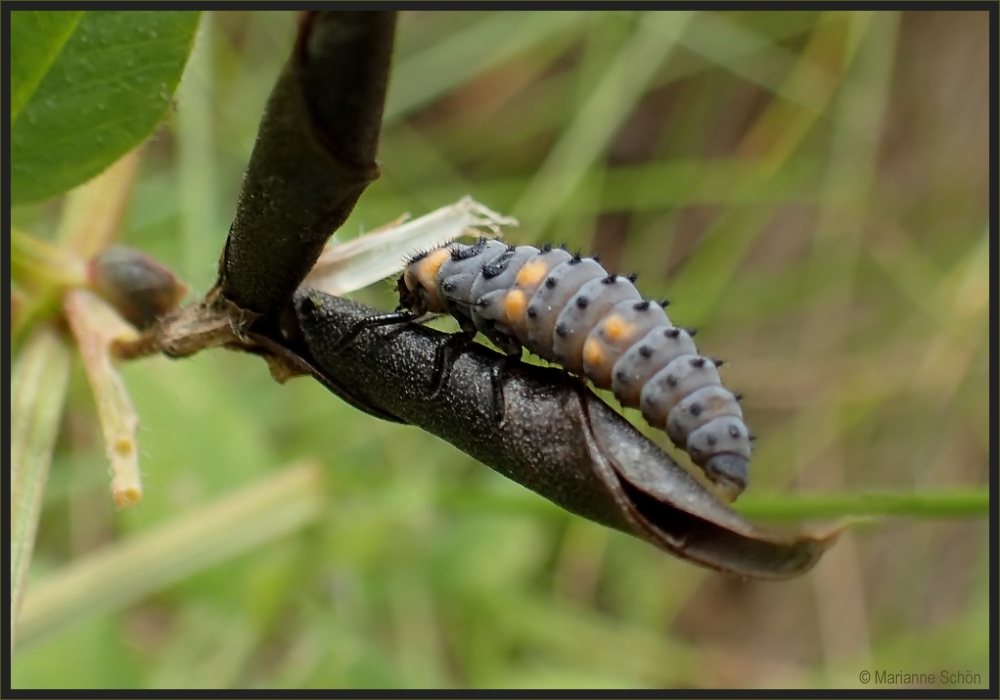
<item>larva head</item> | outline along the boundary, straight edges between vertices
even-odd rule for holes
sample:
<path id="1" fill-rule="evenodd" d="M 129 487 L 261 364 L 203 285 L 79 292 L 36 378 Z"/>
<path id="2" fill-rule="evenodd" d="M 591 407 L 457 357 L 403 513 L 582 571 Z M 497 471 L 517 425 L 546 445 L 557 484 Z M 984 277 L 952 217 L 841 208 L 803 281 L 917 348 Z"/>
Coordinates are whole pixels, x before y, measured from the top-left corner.
<path id="1" fill-rule="evenodd" d="M 436 276 L 441 266 L 451 255 L 450 248 L 443 247 L 415 257 L 407 265 L 397 283 L 397 290 L 399 294 L 401 308 L 411 310 L 417 317 L 429 313 L 439 313 L 447 310 L 438 288 Z"/>
<path id="2" fill-rule="evenodd" d="M 687 450 L 693 461 L 701 467 L 709 479 L 715 486 L 720 497 L 730 502 L 734 500 L 745 490 L 748 479 L 748 463 L 751 455 L 750 434 L 740 417 L 728 415 L 718 417 L 692 432 L 688 437 Z"/>
<path id="3" fill-rule="evenodd" d="M 715 484 L 718 495 L 727 502 L 733 502 L 746 488 L 748 476 L 748 460 L 741 455 L 730 453 L 718 453 L 709 458 L 704 465 L 704 470 L 709 479 Z"/>

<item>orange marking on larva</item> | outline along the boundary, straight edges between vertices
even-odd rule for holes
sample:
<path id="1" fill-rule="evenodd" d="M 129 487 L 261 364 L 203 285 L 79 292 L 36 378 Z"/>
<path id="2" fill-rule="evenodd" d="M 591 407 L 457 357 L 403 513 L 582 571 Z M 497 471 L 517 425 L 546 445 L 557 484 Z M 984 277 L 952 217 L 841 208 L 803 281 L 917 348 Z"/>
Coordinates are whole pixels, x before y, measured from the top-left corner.
<path id="1" fill-rule="evenodd" d="M 443 262 L 451 256 L 450 250 L 446 248 L 439 248 L 429 254 L 417 263 L 416 275 L 422 285 L 427 289 L 433 289 L 436 282 L 435 278 Z"/>
<path id="2" fill-rule="evenodd" d="M 527 304 L 527 297 L 525 293 L 519 290 L 512 290 L 506 294 L 503 307 L 507 323 L 511 324 L 521 320 L 524 316 Z"/>
<path id="3" fill-rule="evenodd" d="M 584 359 L 586 363 L 592 366 L 600 365 L 604 359 L 605 354 L 600 342 L 595 339 L 589 339 L 585 344 L 583 352 Z"/>
<path id="4" fill-rule="evenodd" d="M 633 326 L 625 322 L 620 316 L 612 315 L 604 322 L 603 330 L 607 339 L 614 342 L 620 340 L 630 334 L 633 330 Z"/>
<path id="5" fill-rule="evenodd" d="M 525 264 L 518 273 L 516 281 L 517 286 L 524 288 L 535 286 L 539 284 L 549 270 L 548 266 L 543 260 L 535 260 Z"/>

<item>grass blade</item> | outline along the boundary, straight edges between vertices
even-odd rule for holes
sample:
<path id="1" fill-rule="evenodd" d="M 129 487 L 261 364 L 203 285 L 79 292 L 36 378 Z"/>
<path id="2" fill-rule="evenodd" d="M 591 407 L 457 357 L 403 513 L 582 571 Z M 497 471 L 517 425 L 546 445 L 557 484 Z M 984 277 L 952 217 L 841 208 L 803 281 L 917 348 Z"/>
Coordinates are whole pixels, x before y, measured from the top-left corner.
<path id="1" fill-rule="evenodd" d="M 72 563 L 29 591 L 25 600 L 18 630 L 23 647 L 37 643 L 67 626 L 96 614 L 117 610 L 173 583 L 304 527 L 319 515 L 322 503 L 321 470 L 313 461 L 283 470 L 246 487 L 240 491 L 135 537 L 115 544 Z"/>
<path id="2" fill-rule="evenodd" d="M 985 488 L 967 488 L 926 492 L 902 493 L 880 492 L 856 493 L 829 493 L 821 494 L 799 493 L 784 495 L 749 495 L 734 505 L 735 509 L 749 517 L 767 519 L 793 520 L 872 516 L 876 517 L 899 516 L 923 519 L 938 518 L 980 518 L 989 516 L 989 491 Z"/>
<path id="3" fill-rule="evenodd" d="M 52 327 L 40 324 L 28 340 L 12 374 L 11 399 L 11 645 L 13 649 L 18 616 L 33 550 L 43 495 L 67 390 L 71 356 L 68 348 Z"/>
<path id="4" fill-rule="evenodd" d="M 525 222 L 539 229 L 544 229 L 579 184 L 587 171 L 602 154 L 622 123 L 654 79 L 661 65 L 673 50 L 693 15 L 688 12 L 650 12 L 641 19 L 634 33 L 605 72 L 577 116 L 554 147 L 521 200 L 513 209 Z"/>

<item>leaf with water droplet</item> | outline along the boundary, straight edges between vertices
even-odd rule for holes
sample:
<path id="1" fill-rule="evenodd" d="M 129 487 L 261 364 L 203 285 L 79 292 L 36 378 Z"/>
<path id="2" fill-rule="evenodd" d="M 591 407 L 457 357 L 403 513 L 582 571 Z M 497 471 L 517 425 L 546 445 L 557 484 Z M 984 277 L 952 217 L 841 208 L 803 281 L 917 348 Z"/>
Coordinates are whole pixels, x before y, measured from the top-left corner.
<path id="1" fill-rule="evenodd" d="M 53 197 L 94 177 L 149 136 L 168 111 L 170 99 L 176 88 L 191 50 L 200 14 L 196 12 L 18 12 L 11 13 L 11 200 L 15 204 Z"/>

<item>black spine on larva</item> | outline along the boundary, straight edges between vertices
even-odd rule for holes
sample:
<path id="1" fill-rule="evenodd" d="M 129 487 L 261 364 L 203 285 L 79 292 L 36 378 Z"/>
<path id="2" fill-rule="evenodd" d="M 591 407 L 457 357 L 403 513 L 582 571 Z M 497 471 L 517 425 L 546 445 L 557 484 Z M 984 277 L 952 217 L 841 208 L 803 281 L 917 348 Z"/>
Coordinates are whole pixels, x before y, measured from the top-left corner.
<path id="1" fill-rule="evenodd" d="M 496 334 L 509 337 L 511 333 L 503 324 L 497 325 L 503 318 L 503 312 L 497 308 L 497 304 L 515 284 L 518 272 L 526 261 L 540 255 L 540 250 L 530 246 L 518 246 L 504 252 L 495 262 L 483 265 L 482 273 L 472 283 L 470 298 L 474 301 L 472 316 L 475 327 L 503 348 Z"/>
<path id="2" fill-rule="evenodd" d="M 461 319 L 471 319 L 475 316 L 472 309 L 475 300 L 472 293 L 473 284 L 483 273 L 484 268 L 491 267 L 507 254 L 507 246 L 499 241 L 488 239 L 481 239 L 472 246 L 452 243 L 449 247 L 451 253 L 450 257 L 443 261 L 437 273 L 435 280 L 442 297 L 447 300 L 450 313 Z"/>
<path id="3" fill-rule="evenodd" d="M 518 344 L 576 374 L 584 374 L 600 388 L 610 389 L 623 406 L 638 408 L 651 425 L 665 431 L 679 448 L 684 449 L 712 480 L 737 493 L 745 488 L 751 438 L 735 395 L 723 387 L 717 370 L 721 363 L 699 354 L 692 339 L 694 331 L 674 327 L 663 310 L 665 303 L 644 300 L 633 285 L 634 275 L 609 274 L 595 259 L 565 254 L 561 248 L 519 246 L 512 249 L 497 241 L 483 239 L 473 245 L 451 244 L 451 257 L 443 262 L 436 278 L 442 296 L 448 300 L 453 315 L 472 319 L 476 327 L 496 342 L 497 334 L 507 334 L 518 348 Z M 516 287 L 519 270 L 535 263 L 543 273 L 534 280 L 520 323 L 511 328 L 498 328 L 498 301 Z M 552 259 L 552 252 L 559 251 L 563 257 Z"/>

